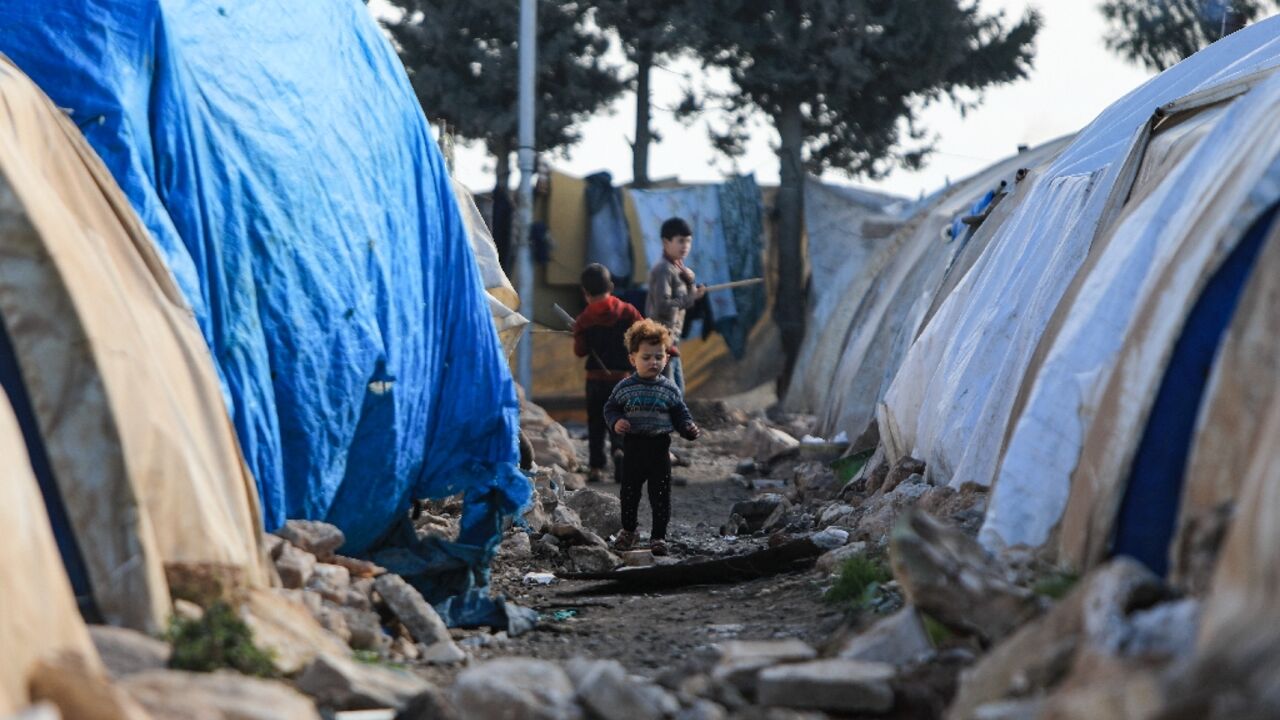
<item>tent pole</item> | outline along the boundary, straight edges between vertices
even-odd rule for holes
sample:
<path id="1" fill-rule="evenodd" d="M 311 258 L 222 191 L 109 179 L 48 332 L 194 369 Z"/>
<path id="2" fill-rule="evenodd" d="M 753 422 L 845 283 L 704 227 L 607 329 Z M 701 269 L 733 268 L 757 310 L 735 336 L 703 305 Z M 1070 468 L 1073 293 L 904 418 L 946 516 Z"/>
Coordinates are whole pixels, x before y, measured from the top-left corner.
<path id="1" fill-rule="evenodd" d="M 532 221 L 534 177 L 535 170 L 534 103 L 536 48 L 536 0 L 520 0 L 518 118 L 518 158 L 520 181 L 517 199 L 516 231 L 517 235 L 516 281 L 521 311 L 532 321 L 534 316 L 533 251 L 530 236 Z M 519 344 L 517 354 L 517 380 L 524 389 L 526 398 L 533 399 L 532 374 L 532 322 L 529 322 Z"/>

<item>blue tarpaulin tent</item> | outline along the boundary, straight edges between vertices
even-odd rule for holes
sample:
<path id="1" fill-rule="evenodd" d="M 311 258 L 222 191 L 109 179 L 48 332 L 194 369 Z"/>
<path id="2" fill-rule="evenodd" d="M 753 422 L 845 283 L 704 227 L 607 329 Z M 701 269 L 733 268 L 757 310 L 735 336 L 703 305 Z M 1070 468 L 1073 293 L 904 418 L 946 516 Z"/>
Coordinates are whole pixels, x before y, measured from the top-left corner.
<path id="1" fill-rule="evenodd" d="M 467 494 L 460 541 L 486 560 L 497 538 L 497 517 L 514 512 L 530 498 L 530 485 L 517 469 L 518 403 L 440 153 L 397 56 L 359 0 L 221 0 L 46 0 L 0 5 L 0 48 L 67 112 L 103 159 L 150 230 L 194 312 L 215 359 L 244 455 L 256 479 L 268 530 L 291 518 L 327 519 L 347 532 L 347 552 L 365 552 L 386 536 L 413 498 Z"/>

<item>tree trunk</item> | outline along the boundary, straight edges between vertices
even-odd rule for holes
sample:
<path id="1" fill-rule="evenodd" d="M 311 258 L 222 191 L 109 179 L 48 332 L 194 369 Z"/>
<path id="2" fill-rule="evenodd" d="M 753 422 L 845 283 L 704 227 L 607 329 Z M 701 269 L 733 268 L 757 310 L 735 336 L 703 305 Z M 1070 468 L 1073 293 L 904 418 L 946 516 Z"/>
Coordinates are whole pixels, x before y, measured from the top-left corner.
<path id="1" fill-rule="evenodd" d="M 513 246 L 511 240 L 513 217 L 513 205 L 510 194 L 510 180 L 511 168 L 510 159 L 512 142 L 508 139 L 502 139 L 489 145 L 496 158 L 495 181 L 490 229 L 497 249 L 500 263 L 505 272 L 510 274 L 514 266 Z"/>
<path id="2" fill-rule="evenodd" d="M 641 49 L 638 53 L 637 58 L 635 139 L 633 149 L 633 186 L 641 188 L 647 187 L 649 183 L 648 168 L 648 156 L 651 137 L 650 124 L 651 104 L 650 76 L 653 63 L 653 53 L 647 49 Z"/>
<path id="3" fill-rule="evenodd" d="M 781 140 L 778 152 L 780 163 L 780 185 L 776 202 L 777 216 L 776 235 L 778 251 L 779 284 L 774 313 L 780 331 L 785 357 L 784 371 L 779 383 L 779 397 L 783 396 L 789 385 L 799 349 L 805 333 L 805 314 L 804 273 L 802 248 L 803 218 L 803 173 L 802 148 L 804 140 L 800 104 L 797 100 L 785 103 L 774 119 Z"/>

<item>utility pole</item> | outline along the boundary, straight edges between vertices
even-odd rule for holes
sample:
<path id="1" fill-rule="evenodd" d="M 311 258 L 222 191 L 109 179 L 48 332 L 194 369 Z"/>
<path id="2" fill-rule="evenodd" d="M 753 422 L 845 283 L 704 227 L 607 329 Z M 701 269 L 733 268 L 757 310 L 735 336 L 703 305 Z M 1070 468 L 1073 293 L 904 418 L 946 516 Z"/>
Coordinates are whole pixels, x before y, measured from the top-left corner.
<path id="1" fill-rule="evenodd" d="M 532 222 L 534 175 L 535 171 L 534 104 L 536 52 L 536 0 L 520 0 L 518 116 L 518 162 L 520 173 L 520 183 L 517 197 L 516 230 L 517 236 L 516 285 L 521 301 L 521 310 L 530 320 L 520 341 L 517 352 L 517 380 L 531 401 L 533 396 L 532 358 L 534 290 L 532 247 L 530 237 Z"/>

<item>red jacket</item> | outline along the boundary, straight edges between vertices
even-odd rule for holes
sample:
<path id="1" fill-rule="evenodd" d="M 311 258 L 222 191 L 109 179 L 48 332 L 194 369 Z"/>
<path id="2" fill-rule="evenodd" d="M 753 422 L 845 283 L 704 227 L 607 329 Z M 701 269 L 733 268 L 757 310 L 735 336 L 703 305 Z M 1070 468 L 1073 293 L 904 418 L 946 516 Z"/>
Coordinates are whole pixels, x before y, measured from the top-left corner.
<path id="1" fill-rule="evenodd" d="M 633 306 L 610 294 L 603 299 L 592 303 L 576 318 L 574 328 L 574 351 L 577 356 L 586 358 L 587 380 L 620 380 L 630 375 L 632 370 L 624 340 L 625 332 L 636 322 L 642 319 L 640 312 Z"/>

